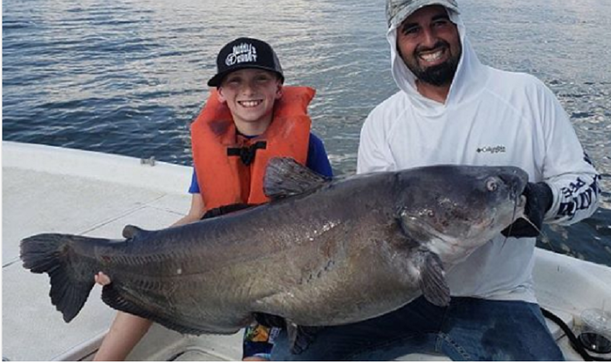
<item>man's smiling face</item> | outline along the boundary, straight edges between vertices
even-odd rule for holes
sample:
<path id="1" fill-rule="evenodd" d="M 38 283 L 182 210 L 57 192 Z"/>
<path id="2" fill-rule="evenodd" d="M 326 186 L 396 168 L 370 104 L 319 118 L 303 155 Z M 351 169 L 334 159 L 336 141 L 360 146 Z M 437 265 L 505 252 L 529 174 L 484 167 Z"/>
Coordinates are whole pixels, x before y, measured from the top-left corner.
<path id="1" fill-rule="evenodd" d="M 455 24 L 450 21 L 447 11 L 443 6 L 428 6 L 416 11 L 405 19 L 397 30 L 397 48 L 406 65 L 420 81 L 437 86 L 443 86 L 451 84 L 459 62 L 462 50 L 459 33 Z"/>

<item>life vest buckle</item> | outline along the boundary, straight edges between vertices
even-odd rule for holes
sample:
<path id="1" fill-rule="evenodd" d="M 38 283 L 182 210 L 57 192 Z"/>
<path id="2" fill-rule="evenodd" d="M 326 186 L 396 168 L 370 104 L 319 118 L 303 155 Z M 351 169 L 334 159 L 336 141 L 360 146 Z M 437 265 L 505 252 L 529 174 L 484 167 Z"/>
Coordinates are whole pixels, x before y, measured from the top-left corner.
<path id="1" fill-rule="evenodd" d="M 227 156 L 239 156 L 241 160 L 244 165 L 248 166 L 254 161 L 256 154 L 257 149 L 266 149 L 266 145 L 267 145 L 266 141 L 258 141 L 252 145 L 248 146 L 231 148 L 227 148 Z"/>

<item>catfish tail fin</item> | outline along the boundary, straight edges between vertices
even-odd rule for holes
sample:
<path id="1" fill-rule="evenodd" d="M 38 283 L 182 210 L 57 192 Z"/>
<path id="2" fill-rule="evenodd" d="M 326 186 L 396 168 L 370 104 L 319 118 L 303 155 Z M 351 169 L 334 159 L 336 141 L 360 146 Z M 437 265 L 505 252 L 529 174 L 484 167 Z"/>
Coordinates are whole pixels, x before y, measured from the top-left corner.
<path id="1" fill-rule="evenodd" d="M 23 267 L 34 273 L 47 273 L 50 278 L 51 287 L 50 292 L 51 301 L 62 314 L 64 321 L 69 322 L 78 314 L 86 301 L 95 283 L 94 276 L 99 270 L 100 266 L 92 257 L 87 257 L 84 253 L 91 251 L 96 242 L 107 242 L 107 240 L 70 235 L 56 234 L 39 234 L 25 239 L 21 241 L 20 257 L 23 262 Z"/>

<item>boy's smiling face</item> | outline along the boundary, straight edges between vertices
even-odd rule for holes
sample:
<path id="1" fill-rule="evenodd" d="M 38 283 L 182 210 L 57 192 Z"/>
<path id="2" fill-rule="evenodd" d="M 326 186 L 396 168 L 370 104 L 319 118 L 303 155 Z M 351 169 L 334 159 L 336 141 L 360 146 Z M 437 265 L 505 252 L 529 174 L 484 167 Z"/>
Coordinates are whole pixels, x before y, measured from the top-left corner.
<path id="1" fill-rule="evenodd" d="M 253 68 L 248 68 L 235 71 L 225 77 L 218 88 L 219 99 L 222 103 L 226 103 L 232 114 L 234 122 L 238 131 L 245 135 L 252 136 L 263 134 L 271 122 L 273 115 L 273 108 L 275 101 L 281 97 L 282 93 L 282 83 L 274 72 Z"/>

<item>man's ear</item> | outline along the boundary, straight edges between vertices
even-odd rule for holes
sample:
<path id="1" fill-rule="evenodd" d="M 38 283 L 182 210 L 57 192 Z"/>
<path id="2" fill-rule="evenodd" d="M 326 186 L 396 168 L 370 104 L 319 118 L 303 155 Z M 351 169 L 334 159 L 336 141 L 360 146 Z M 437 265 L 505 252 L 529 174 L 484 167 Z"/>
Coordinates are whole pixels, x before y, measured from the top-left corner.
<path id="1" fill-rule="evenodd" d="M 275 98 L 276 100 L 281 98 L 282 96 L 283 86 L 282 82 L 278 81 L 277 86 L 277 90 Z"/>
<path id="2" fill-rule="evenodd" d="M 218 99 L 220 103 L 226 103 L 227 100 L 226 99 L 224 96 L 223 87 L 218 87 L 217 89 Z"/>

